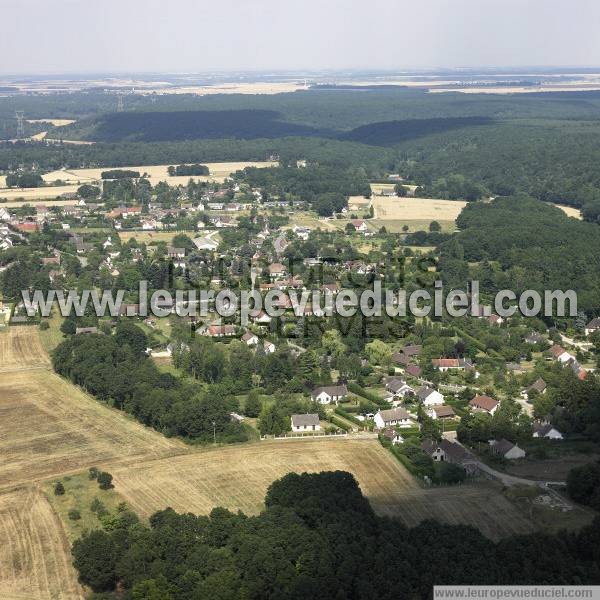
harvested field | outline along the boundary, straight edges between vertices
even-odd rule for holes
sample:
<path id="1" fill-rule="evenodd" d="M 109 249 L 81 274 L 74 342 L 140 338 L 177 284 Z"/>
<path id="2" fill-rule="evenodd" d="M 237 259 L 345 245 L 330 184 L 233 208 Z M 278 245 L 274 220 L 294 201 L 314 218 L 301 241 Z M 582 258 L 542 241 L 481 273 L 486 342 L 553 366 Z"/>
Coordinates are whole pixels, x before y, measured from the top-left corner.
<path id="1" fill-rule="evenodd" d="M 76 122 L 72 119 L 48 118 L 42 119 L 30 119 L 26 121 L 29 123 L 48 123 L 56 127 L 64 126 L 69 125 Z"/>
<path id="2" fill-rule="evenodd" d="M 146 460 L 183 452 L 187 449 L 183 443 L 171 440 L 91 398 L 78 388 L 45 369 L 7 372 L 0 377 L 0 420 L 1 424 L 0 453 L 3 458 L 0 468 L 0 488 L 24 484 L 29 482 L 83 470 L 91 466 Z"/>
<path id="3" fill-rule="evenodd" d="M 436 518 L 451 523 L 473 524 L 480 527 L 485 534 L 495 539 L 516 532 L 530 531 L 532 527 L 513 505 L 503 497 L 498 489 L 488 484 L 450 488 L 422 489 L 408 472 L 375 440 L 290 440 L 224 448 L 154 461 L 132 468 L 125 466 L 112 469 L 117 490 L 138 513 L 147 517 L 155 511 L 170 506 L 176 510 L 207 514 L 215 505 L 256 515 L 262 508 L 265 493 L 271 482 L 289 472 L 316 472 L 326 470 L 345 470 L 353 473 L 374 508 L 379 514 L 399 517 L 408 525 L 414 525 L 426 518 Z"/>
<path id="4" fill-rule="evenodd" d="M 57 198 L 66 193 L 76 193 L 79 185 L 62 185 L 60 186 L 55 186 L 32 188 L 26 188 L 22 189 L 18 188 L 6 188 L 0 189 L 0 197 L 9 201 L 6 203 L 2 203 L 1 206 L 7 207 L 16 206 L 20 206 L 26 202 L 22 202 L 11 205 L 11 201 L 21 200 L 26 201 L 49 199 Z M 62 205 L 73 205 L 77 203 L 77 199 L 73 200 L 64 200 Z M 51 203 L 54 206 L 61 206 L 60 201 Z"/>
<path id="5" fill-rule="evenodd" d="M 139 243 L 152 244 L 150 243 L 165 242 L 170 243 L 175 236 L 182 234 L 187 235 L 193 239 L 198 236 L 198 233 L 193 231 L 122 231 L 118 233 L 120 239 L 123 243 L 133 238 Z"/>
<path id="6" fill-rule="evenodd" d="M 567 216 L 577 218 L 575 219 L 582 220 L 583 218 L 580 209 L 570 206 L 569 206 L 557 204 L 555 205 L 562 210 Z"/>
<path id="7" fill-rule="evenodd" d="M 0 597 L 4 600 L 76 600 L 84 597 L 83 590 L 77 581 L 76 574 L 72 566 L 70 548 L 60 520 L 42 493 L 34 488 L 24 488 L 0 495 L 0 589 Z"/>
<path id="8" fill-rule="evenodd" d="M 161 181 L 167 181 L 170 185 L 187 184 L 190 178 L 196 181 L 217 181 L 221 182 L 232 173 L 249 166 L 264 167 L 275 166 L 279 163 L 263 161 L 265 162 L 238 162 L 204 163 L 210 170 L 210 176 L 169 176 L 167 170 L 170 164 L 158 165 L 149 165 L 116 167 L 120 169 L 137 171 L 141 174 L 147 173 L 153 185 Z M 52 182 L 58 180 L 73 183 L 87 183 L 101 179 L 101 173 L 112 169 L 109 167 L 99 168 L 64 170 L 59 170 L 43 175 L 45 182 Z"/>
<path id="9" fill-rule="evenodd" d="M 458 216 L 467 203 L 463 201 L 442 200 L 438 199 L 414 198 L 374 197 L 373 202 L 375 211 L 375 215 L 378 220 L 400 220 L 404 221 L 419 220 L 423 220 L 454 221 Z"/>
<path id="10" fill-rule="evenodd" d="M 0 332 L 0 372 L 26 368 L 47 367 L 51 364 L 40 340 L 36 326 L 10 326 L 4 331 Z"/>

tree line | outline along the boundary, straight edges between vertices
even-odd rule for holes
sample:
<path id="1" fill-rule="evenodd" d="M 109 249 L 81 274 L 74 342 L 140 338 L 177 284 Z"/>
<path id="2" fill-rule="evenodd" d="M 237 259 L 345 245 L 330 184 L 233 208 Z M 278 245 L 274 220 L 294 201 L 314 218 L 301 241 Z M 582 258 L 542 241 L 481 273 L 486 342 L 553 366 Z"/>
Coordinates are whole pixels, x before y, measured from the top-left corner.
<path id="1" fill-rule="evenodd" d="M 471 526 L 442 524 L 431 520 L 409 529 L 398 520 L 376 516 L 351 474 L 339 471 L 314 474 L 289 474 L 272 484 L 267 491 L 264 512 L 252 517 L 215 507 L 208 516 L 180 514 L 169 508 L 153 514 L 148 527 L 130 519 L 117 520 L 110 531 L 91 531 L 74 543 L 73 556 L 80 581 L 96 592 L 124 592 L 132 598 L 159 598 L 163 600 L 187 600 L 206 598 L 260 600 L 280 598 L 303 598 L 380 600 L 430 598 L 433 585 L 564 585 L 599 584 L 600 578 L 600 520 L 576 533 L 543 534 L 537 533 L 509 537 L 494 543 Z"/>

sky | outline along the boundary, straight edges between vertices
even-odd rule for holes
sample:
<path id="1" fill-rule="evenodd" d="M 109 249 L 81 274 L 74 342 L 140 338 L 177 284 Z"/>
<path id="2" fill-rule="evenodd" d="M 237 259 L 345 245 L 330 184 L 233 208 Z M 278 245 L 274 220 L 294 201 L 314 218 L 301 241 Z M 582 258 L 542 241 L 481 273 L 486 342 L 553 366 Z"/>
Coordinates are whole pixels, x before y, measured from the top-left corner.
<path id="1" fill-rule="evenodd" d="M 591 0 L 286 0 L 97 0 L 2 0 L 2 32 L 0 36 L 0 74 L 36 73 L 187 72 L 258 70 L 424 69 L 431 68 L 553 66 L 600 66 L 600 36 L 596 33 L 600 19 L 600 1 Z"/>

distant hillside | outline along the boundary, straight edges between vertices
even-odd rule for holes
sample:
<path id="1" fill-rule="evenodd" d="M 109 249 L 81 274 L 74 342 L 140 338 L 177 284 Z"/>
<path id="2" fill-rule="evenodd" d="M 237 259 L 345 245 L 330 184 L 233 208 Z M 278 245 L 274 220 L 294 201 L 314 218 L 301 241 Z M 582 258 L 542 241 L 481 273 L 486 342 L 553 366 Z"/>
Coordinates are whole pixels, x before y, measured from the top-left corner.
<path id="1" fill-rule="evenodd" d="M 287 122 L 280 120 L 280 112 L 265 110 L 228 110 L 226 111 L 183 111 L 161 112 L 127 112 L 106 114 L 73 128 L 72 132 L 84 131 L 87 139 L 104 142 L 123 141 L 149 142 L 200 139 L 242 139 L 275 138 L 290 136 L 312 136 L 325 133 L 311 127 Z M 65 139 L 69 136 L 65 128 Z"/>
<path id="2" fill-rule="evenodd" d="M 482 125 L 488 125 L 494 121 L 490 117 L 472 117 L 416 119 L 380 122 L 361 126 L 339 136 L 341 140 L 358 142 L 371 145 L 386 146 L 428 135 L 468 127 Z"/>

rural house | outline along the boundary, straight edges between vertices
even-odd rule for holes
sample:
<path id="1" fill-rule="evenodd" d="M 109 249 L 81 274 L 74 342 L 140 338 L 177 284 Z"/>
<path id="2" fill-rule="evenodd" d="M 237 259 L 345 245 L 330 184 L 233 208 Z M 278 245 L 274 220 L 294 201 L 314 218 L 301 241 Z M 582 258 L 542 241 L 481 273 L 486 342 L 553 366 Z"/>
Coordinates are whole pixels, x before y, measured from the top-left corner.
<path id="1" fill-rule="evenodd" d="M 544 438 L 554 440 L 560 440 L 564 439 L 563 434 L 559 431 L 549 423 L 534 423 L 533 428 L 533 432 L 532 437 L 537 438 Z"/>
<path id="2" fill-rule="evenodd" d="M 419 398 L 423 405 L 427 406 L 440 405 L 444 405 L 444 396 L 439 392 L 427 386 L 422 386 L 417 392 L 417 397 Z"/>
<path id="3" fill-rule="evenodd" d="M 344 385 L 326 386 L 319 387 L 313 390 L 311 394 L 312 400 L 321 404 L 329 404 L 333 402 L 337 404 L 338 402 L 343 401 L 348 392 L 345 383 Z"/>
<path id="4" fill-rule="evenodd" d="M 320 423 L 319 418 L 317 414 L 295 414 L 291 416 L 291 421 L 292 431 L 296 432 L 311 431 L 320 431 Z"/>
<path id="5" fill-rule="evenodd" d="M 493 453 L 498 455 L 508 460 L 514 460 L 526 457 L 525 451 L 515 444 L 503 438 L 500 440 L 490 440 L 489 444 Z"/>
<path id="6" fill-rule="evenodd" d="M 406 410 L 402 408 L 393 408 L 395 409 L 384 410 L 380 410 L 376 413 L 374 418 L 375 424 L 380 430 L 397 425 L 401 427 L 411 427 L 414 423 Z"/>
<path id="7" fill-rule="evenodd" d="M 484 395 L 476 395 L 469 403 L 470 408 L 475 411 L 484 412 L 493 415 L 499 406 L 499 402 L 492 398 L 488 396 Z"/>

